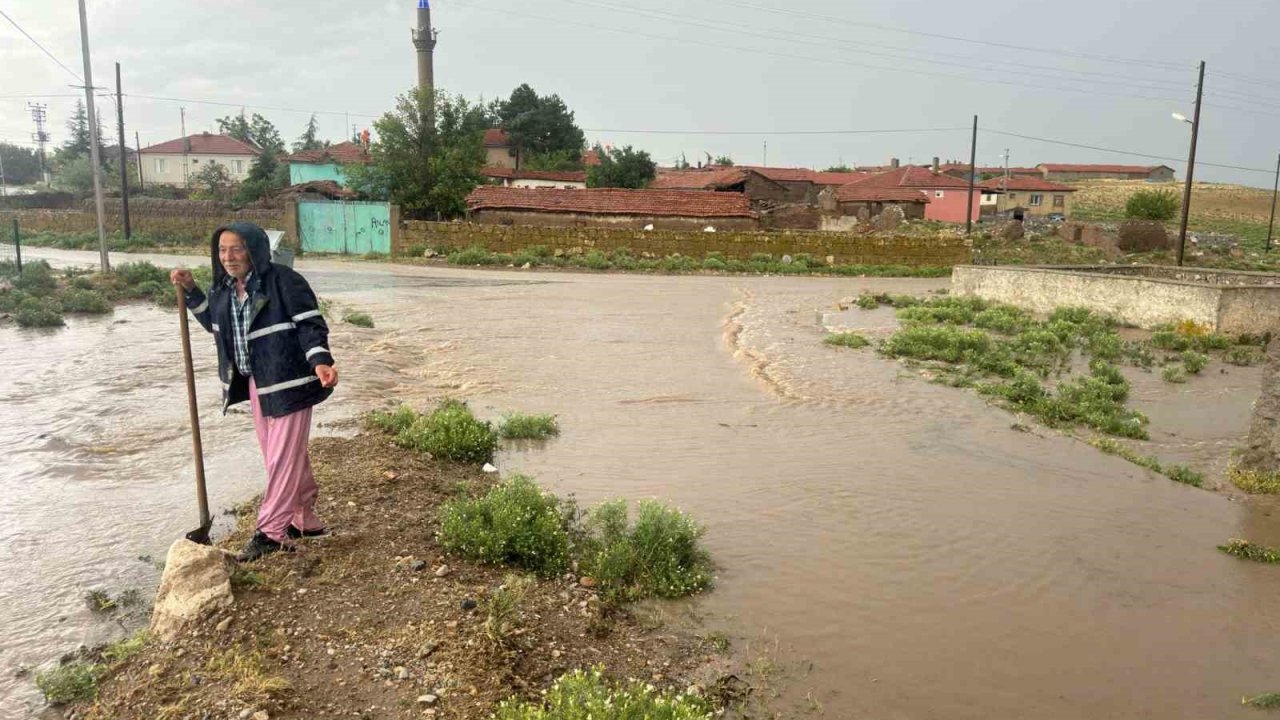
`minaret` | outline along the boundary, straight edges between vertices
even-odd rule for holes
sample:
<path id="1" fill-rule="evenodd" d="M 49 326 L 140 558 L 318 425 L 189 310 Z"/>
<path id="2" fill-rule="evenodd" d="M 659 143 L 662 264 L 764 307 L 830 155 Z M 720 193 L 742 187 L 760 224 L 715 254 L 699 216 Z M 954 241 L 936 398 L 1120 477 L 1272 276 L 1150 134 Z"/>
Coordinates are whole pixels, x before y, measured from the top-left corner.
<path id="1" fill-rule="evenodd" d="M 437 39 L 437 33 L 432 29 L 431 22 L 429 0 L 418 0 L 417 21 L 417 28 L 412 31 L 412 40 L 417 51 L 418 61 L 418 85 L 420 90 L 434 91 L 433 62 L 433 54 Z"/>

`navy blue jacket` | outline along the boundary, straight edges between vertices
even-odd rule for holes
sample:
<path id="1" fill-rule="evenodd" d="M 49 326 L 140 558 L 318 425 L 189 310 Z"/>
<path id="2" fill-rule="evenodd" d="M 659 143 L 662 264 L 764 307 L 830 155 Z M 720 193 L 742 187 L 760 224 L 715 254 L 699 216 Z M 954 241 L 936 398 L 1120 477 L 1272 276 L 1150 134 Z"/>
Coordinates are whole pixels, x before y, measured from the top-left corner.
<path id="1" fill-rule="evenodd" d="M 197 287 L 186 293 L 186 303 L 197 321 L 214 335 L 218 356 L 218 369 L 223 388 L 224 414 L 229 406 L 249 399 L 248 379 L 236 370 L 231 305 L 235 290 L 225 283 L 226 273 L 219 259 L 218 238 L 227 229 L 243 238 L 253 264 L 253 272 L 245 288 L 252 298 L 248 342 L 252 374 L 263 413 L 270 417 L 280 417 L 318 404 L 332 395 L 332 389 L 322 387 L 314 371 L 316 365 L 333 365 L 334 361 L 328 345 L 328 329 L 314 294 L 306 280 L 291 268 L 272 264 L 268 236 L 259 226 L 249 223 L 233 223 L 215 230 L 211 242 L 213 281 L 207 295 Z"/>

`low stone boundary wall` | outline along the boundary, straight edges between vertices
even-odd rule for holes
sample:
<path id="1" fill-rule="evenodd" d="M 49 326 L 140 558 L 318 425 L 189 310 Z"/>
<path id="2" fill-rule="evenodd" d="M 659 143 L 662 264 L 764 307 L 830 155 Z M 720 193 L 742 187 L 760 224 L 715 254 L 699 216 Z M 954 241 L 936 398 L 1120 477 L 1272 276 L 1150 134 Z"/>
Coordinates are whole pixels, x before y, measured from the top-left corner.
<path id="1" fill-rule="evenodd" d="M 207 242 L 213 230 L 221 225 L 238 220 L 253 222 L 268 228 L 287 229 L 286 209 L 246 209 L 236 210 L 221 208 L 205 203 L 185 203 L 177 200 L 162 205 L 146 204 L 136 208 L 131 202 L 130 211 L 131 230 L 136 233 L 152 234 L 175 243 L 200 243 Z M 7 235 L 13 218 L 18 218 L 21 234 L 28 235 L 44 232 L 71 233 L 97 232 L 95 212 L 80 210 L 29 210 L 0 210 L 0 231 Z M 120 201 L 106 203 L 104 222 L 108 233 L 121 232 L 123 227 Z"/>
<path id="2" fill-rule="evenodd" d="M 1280 275 L 1193 268 L 1172 268 L 1157 266 L 960 266 L 953 269 L 951 291 L 954 296 L 971 296 L 1021 307 L 1034 312 L 1048 313 L 1059 307 L 1076 306 L 1110 314 L 1125 323 L 1149 329 L 1161 324 L 1192 320 L 1225 334 L 1258 333 L 1280 330 Z"/>
<path id="3" fill-rule="evenodd" d="M 595 250 L 610 252 L 625 248 L 637 255 L 667 256 L 676 254 L 701 259 L 711 252 L 719 252 L 727 258 L 746 259 L 757 253 L 766 253 L 775 258 L 806 253 L 835 264 L 927 266 L 949 266 L 972 262 L 971 244 L 961 236 L 921 238 L 898 236 L 864 236 L 847 233 L 807 231 L 731 231 L 711 232 L 659 230 L 649 231 L 591 227 L 548 227 L 407 221 L 396 251 L 403 253 L 418 245 L 434 249 L 478 246 L 492 252 L 513 253 L 529 247 L 542 246 L 554 251 Z"/>

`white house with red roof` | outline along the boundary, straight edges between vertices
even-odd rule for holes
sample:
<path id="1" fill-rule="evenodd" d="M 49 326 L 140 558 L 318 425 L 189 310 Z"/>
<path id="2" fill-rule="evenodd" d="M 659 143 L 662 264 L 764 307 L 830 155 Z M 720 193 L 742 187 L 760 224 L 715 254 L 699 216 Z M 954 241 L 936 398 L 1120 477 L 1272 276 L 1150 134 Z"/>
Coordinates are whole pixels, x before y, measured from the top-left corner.
<path id="1" fill-rule="evenodd" d="M 212 163 L 223 164 L 233 181 L 240 182 L 246 179 L 253 161 L 261 154 L 261 150 L 250 144 L 229 136 L 205 132 L 164 142 L 141 149 L 142 167 L 141 173 L 143 185 L 162 184 L 183 187 L 188 186 L 190 178 Z"/>

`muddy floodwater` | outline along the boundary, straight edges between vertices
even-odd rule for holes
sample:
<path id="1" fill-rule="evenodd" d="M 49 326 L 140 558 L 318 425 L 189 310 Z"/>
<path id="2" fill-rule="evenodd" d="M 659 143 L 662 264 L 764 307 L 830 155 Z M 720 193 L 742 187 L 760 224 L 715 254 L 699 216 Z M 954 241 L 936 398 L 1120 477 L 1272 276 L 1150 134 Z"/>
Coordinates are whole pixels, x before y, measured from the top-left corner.
<path id="1" fill-rule="evenodd" d="M 503 472 L 525 472 L 587 504 L 607 498 L 662 498 L 685 508 L 708 525 L 707 545 L 720 565 L 717 588 L 690 606 L 709 628 L 727 631 L 742 650 L 767 651 L 781 669 L 782 698 L 836 718 L 1245 718 L 1240 696 L 1280 690 L 1280 570 L 1223 556 L 1214 547 L 1233 536 L 1280 545 L 1280 522 L 1273 505 L 1182 486 L 1048 430 L 1014 431 L 1014 417 L 969 392 L 933 385 L 873 352 L 832 349 L 819 342 L 836 300 L 865 290 L 922 293 L 946 286 L 946 280 L 696 277 L 489 272 L 305 260 L 298 264 L 324 298 L 374 316 L 375 330 L 336 324 L 333 340 L 343 385 L 317 416 L 321 432 L 345 432 L 356 412 L 400 400 L 420 405 L 448 394 L 469 400 L 480 415 L 496 420 L 506 410 L 556 413 L 564 433 L 544 446 L 508 450 L 498 461 Z M 180 360 L 173 314 L 139 304 L 53 332 L 0 328 L 0 599 L 0 717 L 18 717 L 38 705 L 38 694 L 12 671 L 120 632 L 87 611 L 81 597 L 90 588 L 152 587 L 157 571 L 138 556 L 161 558 L 169 543 L 196 524 Z M 1206 375 L 1177 388 L 1135 375 L 1135 405 L 1152 416 L 1152 453 L 1217 472 L 1245 433 L 1258 371 L 1217 365 Z M 219 414 L 211 344 L 196 340 L 211 499 L 219 509 L 252 496 L 263 477 L 247 414 Z M 845 318 L 874 334 L 894 323 L 888 309 Z M 58 262 L 84 262 L 90 255 L 44 251 Z"/>

